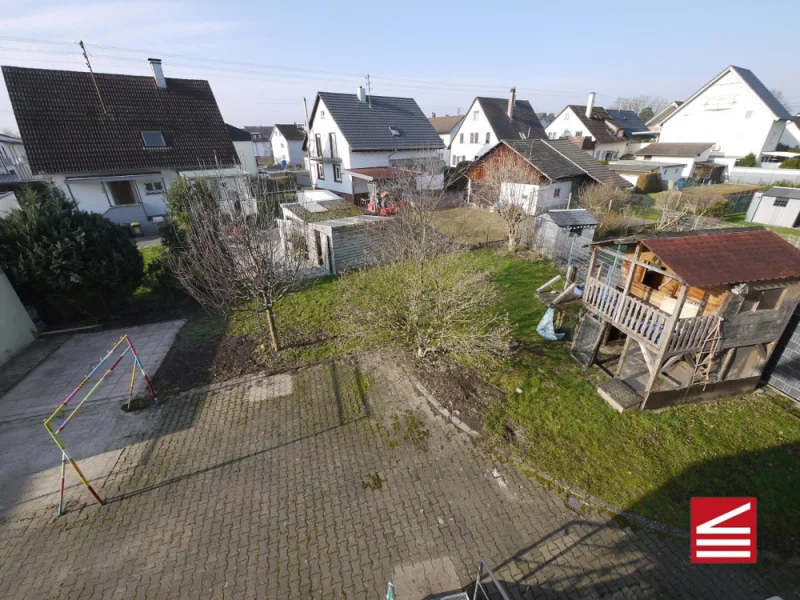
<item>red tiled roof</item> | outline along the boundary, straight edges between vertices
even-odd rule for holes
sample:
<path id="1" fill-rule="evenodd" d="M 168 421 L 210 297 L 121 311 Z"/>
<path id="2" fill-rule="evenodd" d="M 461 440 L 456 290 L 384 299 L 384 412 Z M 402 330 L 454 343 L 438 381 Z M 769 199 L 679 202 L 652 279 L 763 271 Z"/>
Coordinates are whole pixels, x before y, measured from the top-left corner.
<path id="1" fill-rule="evenodd" d="M 800 251 L 770 230 L 753 230 L 713 234 L 691 235 L 676 237 L 659 237 L 640 240 L 646 247 L 657 255 L 660 260 L 693 287 L 705 287 L 716 285 L 800 277 Z"/>

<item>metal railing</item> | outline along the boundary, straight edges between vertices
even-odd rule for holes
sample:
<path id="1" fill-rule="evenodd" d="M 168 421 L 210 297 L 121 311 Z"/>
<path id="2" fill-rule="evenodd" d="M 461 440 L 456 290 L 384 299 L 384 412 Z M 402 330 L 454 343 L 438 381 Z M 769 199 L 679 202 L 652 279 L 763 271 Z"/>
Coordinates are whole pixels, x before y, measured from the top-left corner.
<path id="1" fill-rule="evenodd" d="M 483 559 L 481 559 L 477 576 L 472 600 L 478 600 L 478 598 L 484 598 L 484 600 L 489 600 L 489 593 L 482 582 L 485 573 L 489 578 L 495 589 L 494 591 L 499 594 L 503 600 L 511 600 L 511 598 L 494 574 Z M 479 590 L 482 595 L 478 596 Z"/>

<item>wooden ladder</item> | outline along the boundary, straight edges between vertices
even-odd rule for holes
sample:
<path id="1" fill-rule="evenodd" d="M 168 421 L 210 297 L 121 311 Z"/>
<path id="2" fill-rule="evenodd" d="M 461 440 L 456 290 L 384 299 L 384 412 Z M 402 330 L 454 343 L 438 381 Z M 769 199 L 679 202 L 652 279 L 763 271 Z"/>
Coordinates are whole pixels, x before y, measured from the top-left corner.
<path id="1" fill-rule="evenodd" d="M 708 384 L 715 354 L 717 354 L 721 338 L 720 334 L 722 319 L 717 317 L 714 326 L 710 328 L 702 344 L 700 349 L 697 353 L 693 373 L 690 380 L 689 387 L 701 381 L 703 382 L 704 386 Z M 696 377 L 700 374 L 700 381 Z"/>

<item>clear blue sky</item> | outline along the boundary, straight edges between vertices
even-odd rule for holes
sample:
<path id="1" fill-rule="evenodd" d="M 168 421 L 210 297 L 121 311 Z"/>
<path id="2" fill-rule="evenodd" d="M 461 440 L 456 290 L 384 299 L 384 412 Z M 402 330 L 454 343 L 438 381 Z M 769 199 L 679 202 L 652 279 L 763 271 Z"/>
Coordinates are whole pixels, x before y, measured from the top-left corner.
<path id="1" fill-rule="evenodd" d="M 353 91 L 368 72 L 372 77 L 374 94 L 413 96 L 426 113 L 453 114 L 467 108 L 475 95 L 506 96 L 511 85 L 540 112 L 558 112 L 566 103 L 584 103 L 588 91 L 597 91 L 597 104 L 611 106 L 615 97 L 645 94 L 683 100 L 730 63 L 751 69 L 769 87 L 783 90 L 793 113 L 800 111 L 800 73 L 791 46 L 800 9 L 795 1 L 685 1 L 613 4 L 584 1 L 542 3 L 518 0 L 489 3 L 418 1 L 357 3 L 353 2 L 176 1 L 62 2 L 17 2 L 0 2 L 0 63 L 44 68 L 86 70 L 76 42 L 85 40 L 96 71 L 148 75 L 147 56 L 162 57 L 166 76 L 209 79 L 226 121 L 239 126 L 303 120 L 302 97 L 312 102 L 316 91 Z M 5 90 L 0 93 L 0 127 L 16 127 Z"/>

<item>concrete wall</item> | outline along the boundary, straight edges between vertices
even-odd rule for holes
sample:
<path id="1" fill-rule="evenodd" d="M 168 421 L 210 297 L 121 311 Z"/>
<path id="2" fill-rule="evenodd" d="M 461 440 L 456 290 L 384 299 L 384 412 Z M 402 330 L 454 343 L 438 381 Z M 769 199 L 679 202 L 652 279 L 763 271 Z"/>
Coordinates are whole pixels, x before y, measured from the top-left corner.
<path id="1" fill-rule="evenodd" d="M 35 338 L 36 329 L 5 274 L 0 269 L 0 366 L 30 344 Z"/>
<path id="2" fill-rule="evenodd" d="M 795 183 L 800 183 L 800 170 L 796 169 L 768 169 L 753 167 L 733 167 L 728 170 L 728 181 L 731 183 L 741 183 L 761 185 L 769 185 L 781 181 L 789 181 Z"/>
<path id="3" fill-rule="evenodd" d="M 233 143 L 241 165 L 244 170 L 252 174 L 257 174 L 258 170 L 256 161 L 255 148 L 255 144 L 250 141 L 234 141 Z"/>
<path id="4" fill-rule="evenodd" d="M 0 219 L 6 215 L 11 212 L 11 210 L 20 208 L 18 201 L 14 192 L 11 191 L 7 192 L 0 192 Z"/>

